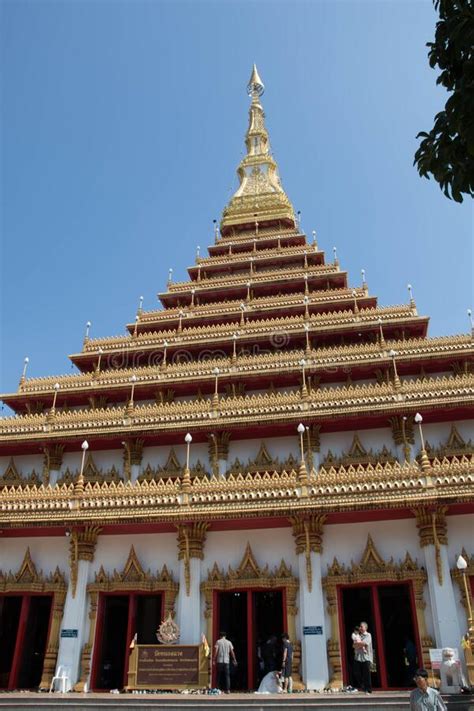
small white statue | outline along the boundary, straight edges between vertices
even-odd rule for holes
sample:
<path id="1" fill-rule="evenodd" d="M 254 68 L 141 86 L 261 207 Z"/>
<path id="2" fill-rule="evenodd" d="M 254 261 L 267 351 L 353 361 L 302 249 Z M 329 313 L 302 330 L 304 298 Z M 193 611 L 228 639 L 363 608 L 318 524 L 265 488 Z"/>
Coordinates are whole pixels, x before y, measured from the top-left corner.
<path id="1" fill-rule="evenodd" d="M 442 660 L 440 668 L 441 688 L 441 692 L 449 694 L 457 694 L 461 692 L 461 688 L 463 684 L 461 665 L 457 655 L 457 651 L 451 648 L 443 648 L 442 653 Z"/>

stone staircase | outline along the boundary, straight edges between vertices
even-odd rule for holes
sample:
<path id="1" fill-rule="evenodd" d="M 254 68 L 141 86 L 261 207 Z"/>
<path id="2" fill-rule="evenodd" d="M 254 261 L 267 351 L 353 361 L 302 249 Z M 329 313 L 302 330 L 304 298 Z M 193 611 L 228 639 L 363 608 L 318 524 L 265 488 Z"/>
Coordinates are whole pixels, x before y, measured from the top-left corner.
<path id="1" fill-rule="evenodd" d="M 358 711 L 405 711 L 409 709 L 408 692 L 385 692 L 368 696 L 360 694 L 301 694 L 272 696 L 251 694 L 212 695 L 176 694 L 70 694 L 5 693 L 0 694 L 0 710 L 17 711 L 108 711 L 116 710 L 129 711 L 152 709 L 159 711 L 193 711 L 212 708 L 216 711 L 285 711 L 286 709 L 300 711 L 312 710 L 321 711 Z M 450 711 L 474 711 L 474 696 L 461 695 L 457 696 L 444 697 Z"/>

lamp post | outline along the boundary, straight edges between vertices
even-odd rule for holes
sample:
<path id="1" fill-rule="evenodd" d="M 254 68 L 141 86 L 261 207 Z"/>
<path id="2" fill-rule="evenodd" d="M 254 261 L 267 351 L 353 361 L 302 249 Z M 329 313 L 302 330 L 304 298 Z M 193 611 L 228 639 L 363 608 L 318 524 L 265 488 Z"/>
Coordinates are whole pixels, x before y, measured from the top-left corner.
<path id="1" fill-rule="evenodd" d="M 299 470 L 298 477 L 301 487 L 301 493 L 304 497 L 307 495 L 308 475 L 304 455 L 304 449 L 303 436 L 305 432 L 305 426 L 303 423 L 299 423 L 297 429 L 300 439 L 300 457 L 301 457 Z"/>
<path id="2" fill-rule="evenodd" d="M 391 349 L 388 354 L 389 356 L 392 360 L 393 369 L 394 373 L 394 385 L 396 389 L 400 389 L 401 387 L 401 383 L 400 379 L 398 375 L 396 364 L 396 360 L 395 360 L 397 353 L 395 350 Z"/>
<path id="3" fill-rule="evenodd" d="M 304 291 L 305 295 L 308 295 L 309 291 L 308 280 L 308 274 L 304 274 Z"/>
<path id="4" fill-rule="evenodd" d="M 193 307 L 194 307 L 195 303 L 195 292 L 196 292 L 195 288 L 192 288 L 191 291 L 191 301 L 190 306 Z"/>
<path id="5" fill-rule="evenodd" d="M 82 455 L 80 471 L 78 479 L 74 487 L 74 491 L 73 498 L 69 502 L 69 509 L 75 510 L 79 508 L 80 504 L 80 498 L 84 491 L 84 478 L 83 474 L 86 454 L 89 447 L 87 440 L 84 440 L 81 446 L 82 451 Z"/>
<path id="6" fill-rule="evenodd" d="M 219 237 L 219 228 L 216 219 L 213 219 L 214 229 L 214 234 L 215 242 L 217 242 Z"/>
<path id="7" fill-rule="evenodd" d="M 380 316 L 378 319 L 379 328 L 380 344 L 380 345 L 382 349 L 384 349 L 386 345 L 384 337 L 383 329 L 382 324 L 382 319 Z"/>
<path id="8" fill-rule="evenodd" d="M 186 452 L 186 464 L 183 473 L 181 484 L 181 504 L 189 504 L 189 493 L 191 490 L 191 481 L 189 464 L 190 454 L 190 445 L 192 441 L 192 437 L 190 433 L 185 434 Z"/>
<path id="9" fill-rule="evenodd" d="M 95 374 L 97 377 L 100 373 L 101 371 L 101 362 L 103 353 L 103 349 L 100 347 L 99 346 L 98 353 L 98 360 L 95 369 Z"/>
<path id="10" fill-rule="evenodd" d="M 313 244 L 316 252 L 317 249 L 317 237 L 316 230 L 312 230 Z"/>
<path id="11" fill-rule="evenodd" d="M 236 360 L 237 358 L 237 346 L 238 334 L 236 333 L 234 333 L 232 337 L 233 341 L 233 347 L 232 360 L 233 364 Z"/>
<path id="12" fill-rule="evenodd" d="M 466 601 L 468 622 L 468 641 L 469 647 L 465 651 L 466 663 L 468 675 L 468 680 L 471 687 L 474 685 L 474 659 L 473 655 L 474 651 L 474 624 L 472 607 L 470 586 L 467 579 L 467 572 L 468 564 L 465 558 L 461 554 L 457 560 L 456 565 L 462 576 Z"/>
<path id="13" fill-rule="evenodd" d="M 302 382 L 301 395 L 303 398 L 307 398 L 308 394 L 306 383 L 306 379 L 305 370 L 306 363 L 305 359 L 301 359 L 299 363 L 302 369 Z"/>
<path id="14" fill-rule="evenodd" d="M 244 303 L 242 303 L 240 304 L 241 316 L 240 321 L 240 325 L 243 326 L 245 325 L 244 313 L 246 308 Z"/>
<path id="15" fill-rule="evenodd" d="M 310 300 L 308 296 L 306 294 L 303 299 L 303 304 L 305 308 L 305 315 L 304 313 L 305 320 L 309 320 L 310 315 L 309 314 L 309 304 Z"/>
<path id="16" fill-rule="evenodd" d="M 217 407 L 219 402 L 218 389 L 218 380 L 220 371 L 218 367 L 215 367 L 212 372 L 215 376 L 215 387 L 214 394 L 212 399 L 212 403 L 213 407 Z"/>
<path id="17" fill-rule="evenodd" d="M 407 284 L 407 288 L 409 295 L 410 301 L 410 305 L 411 307 L 415 307 L 415 302 L 413 296 L 413 291 L 412 286 L 411 284 Z"/>
<path id="18" fill-rule="evenodd" d="M 247 302 L 249 302 L 251 297 L 250 295 L 251 283 L 249 280 L 246 285 L 247 287 L 247 294 L 246 298 Z"/>
<path id="19" fill-rule="evenodd" d="M 181 310 L 180 309 L 179 313 L 178 330 L 177 328 L 178 333 L 181 333 L 182 329 L 182 320 L 185 315 L 183 311 Z"/>
<path id="20" fill-rule="evenodd" d="M 471 309 L 467 309 L 467 314 L 469 318 L 470 322 L 471 331 L 471 335 L 473 335 L 474 337 L 474 320 Z"/>
<path id="21" fill-rule="evenodd" d="M 359 311 L 359 308 L 357 302 L 357 294 L 355 290 L 355 288 L 352 292 L 352 296 L 354 301 L 354 314 L 357 315 L 358 315 Z"/>
<path id="22" fill-rule="evenodd" d="M 335 245 L 333 248 L 334 261 L 334 265 L 338 265 L 337 252 L 337 248 Z"/>
<path id="23" fill-rule="evenodd" d="M 406 462 L 409 463 L 410 461 L 410 447 L 408 442 L 406 438 L 406 425 L 407 417 L 403 416 L 401 420 L 401 424 L 403 444 L 404 456 Z"/>
<path id="24" fill-rule="evenodd" d="M 138 314 L 135 317 L 135 322 L 134 326 L 133 337 L 135 338 L 137 337 L 138 329 L 138 325 L 140 318 Z"/>
<path id="25" fill-rule="evenodd" d="M 250 268 L 250 276 L 252 276 L 254 272 L 254 258 L 252 257 L 249 258 Z"/>
<path id="26" fill-rule="evenodd" d="M 51 415 L 55 415 L 56 404 L 58 392 L 60 388 L 60 384 L 55 382 L 54 387 L 54 392 L 52 406 L 49 414 Z"/>
<path id="27" fill-rule="evenodd" d="M 164 370 L 167 366 L 167 354 L 168 342 L 165 340 L 163 344 L 163 357 L 161 365 L 161 366 Z"/>
<path id="28" fill-rule="evenodd" d="M 425 472 L 429 470 L 431 465 L 425 448 L 425 444 L 422 427 L 423 418 L 420 413 L 416 413 L 414 420 L 417 425 L 418 423 L 421 446 L 421 464 L 422 468 Z"/>
<path id="29" fill-rule="evenodd" d="M 310 325 L 307 323 L 304 324 L 306 343 L 306 351 L 305 355 L 309 356 L 311 351 L 309 335 Z"/>
<path id="30" fill-rule="evenodd" d="M 305 248 L 304 253 L 304 261 L 303 268 L 306 269 L 308 268 L 308 266 L 307 251 Z"/>
<path id="31" fill-rule="evenodd" d="M 20 380 L 20 385 L 21 385 L 25 382 L 26 378 L 26 373 L 29 362 L 29 358 L 27 355 L 24 359 L 24 364 L 22 374 Z"/>
<path id="32" fill-rule="evenodd" d="M 198 262 L 200 258 L 200 245 L 197 245 L 196 250 L 196 261 Z"/>
<path id="33" fill-rule="evenodd" d="M 361 269 L 362 283 L 362 288 L 366 289 L 367 286 L 366 281 L 366 273 L 365 269 Z"/>
<path id="34" fill-rule="evenodd" d="M 139 316 L 142 312 L 143 310 L 142 306 L 143 307 L 144 298 L 145 297 L 141 296 L 139 298 L 139 304 L 137 313 Z"/>
<path id="35" fill-rule="evenodd" d="M 137 377 L 134 373 L 134 375 L 132 375 L 130 379 L 131 385 L 131 392 L 130 399 L 128 403 L 126 408 L 127 414 L 131 414 L 134 408 L 134 395 L 135 385 L 137 381 Z"/>
<path id="36" fill-rule="evenodd" d="M 168 284 L 169 286 L 172 282 L 173 269 L 171 268 L 169 268 L 168 273 Z"/>
<path id="37" fill-rule="evenodd" d="M 86 324 L 85 334 L 84 338 L 84 342 L 87 342 L 89 339 L 89 334 L 91 326 L 92 325 L 90 321 L 87 321 Z"/>

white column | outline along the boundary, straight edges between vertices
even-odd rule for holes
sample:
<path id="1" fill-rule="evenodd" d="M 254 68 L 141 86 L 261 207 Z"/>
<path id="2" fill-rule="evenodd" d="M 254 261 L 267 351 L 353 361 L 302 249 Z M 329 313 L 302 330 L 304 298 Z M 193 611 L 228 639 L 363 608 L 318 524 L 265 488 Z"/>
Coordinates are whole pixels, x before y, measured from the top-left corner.
<path id="1" fill-rule="evenodd" d="M 77 580 L 75 596 L 72 595 L 72 584 L 70 579 L 66 598 L 62 623 L 56 669 L 56 674 L 59 666 L 69 667 L 69 684 L 67 691 L 71 689 L 78 680 L 80 671 L 79 667 L 82 647 L 85 640 L 87 605 L 87 586 L 89 574 L 90 560 L 78 560 Z M 77 637 L 70 636 L 62 637 L 63 632 L 72 634 L 77 630 Z"/>
<path id="2" fill-rule="evenodd" d="M 309 591 L 307 572 L 307 562 L 305 553 L 301 553 L 297 556 L 298 560 L 299 579 L 300 585 L 299 590 L 300 629 L 302 664 L 302 677 L 307 689 L 311 690 L 324 688 L 329 683 L 329 670 L 327 652 L 327 632 L 325 626 L 325 619 L 324 600 L 322 587 L 321 556 L 320 552 L 311 552 L 310 557 L 312 573 L 312 589 Z M 313 628 L 318 634 L 304 634 L 304 627 Z"/>
<path id="3" fill-rule="evenodd" d="M 177 623 L 180 629 L 180 644 L 199 644 L 201 640 L 201 615 L 200 594 L 201 572 L 201 560 L 198 558 L 191 558 L 189 562 L 190 581 L 189 596 L 187 595 L 186 586 L 186 582 L 185 563 L 184 559 L 180 560 L 179 565 L 179 591 L 177 603 Z"/>
<path id="4" fill-rule="evenodd" d="M 51 469 L 49 473 L 49 482 L 51 486 L 57 485 L 56 484 L 60 474 L 60 470 L 58 469 Z"/>
<path id="5" fill-rule="evenodd" d="M 461 637 L 461 633 L 457 614 L 456 599 L 450 572 L 447 545 L 439 545 L 440 553 L 440 560 L 442 575 L 442 585 L 439 581 L 436 558 L 436 549 L 434 545 L 426 545 L 424 549 L 425 561 L 428 580 L 428 585 L 433 616 L 433 623 L 437 648 L 449 647 L 458 648 L 461 658 L 463 657 L 459 648 Z"/>
<path id="6" fill-rule="evenodd" d="M 131 467 L 131 474 L 130 479 L 132 483 L 136 482 L 140 473 L 140 465 L 136 464 L 132 464 Z"/>

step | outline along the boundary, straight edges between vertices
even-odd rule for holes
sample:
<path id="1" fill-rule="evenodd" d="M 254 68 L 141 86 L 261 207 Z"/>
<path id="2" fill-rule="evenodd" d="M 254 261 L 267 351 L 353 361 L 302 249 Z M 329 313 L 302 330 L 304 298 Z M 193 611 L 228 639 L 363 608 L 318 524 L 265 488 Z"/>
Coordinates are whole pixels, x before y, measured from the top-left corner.
<path id="1" fill-rule="evenodd" d="M 108 711 L 112 709 L 123 711 L 134 711 L 138 708 L 159 711 L 195 711 L 212 708 L 216 711 L 281 711 L 295 709 L 301 711 L 312 710 L 323 711 L 354 710 L 366 711 L 406 711 L 409 707 L 409 692 L 381 692 L 368 696 L 360 694 L 330 694 L 302 693 L 291 695 L 267 695 L 245 694 L 218 695 L 176 694 L 72 694 L 0 693 L 0 709 L 32 711 L 32 706 L 39 711 Z M 461 695 L 444 697 L 450 711 L 474 711 L 474 696 Z"/>

